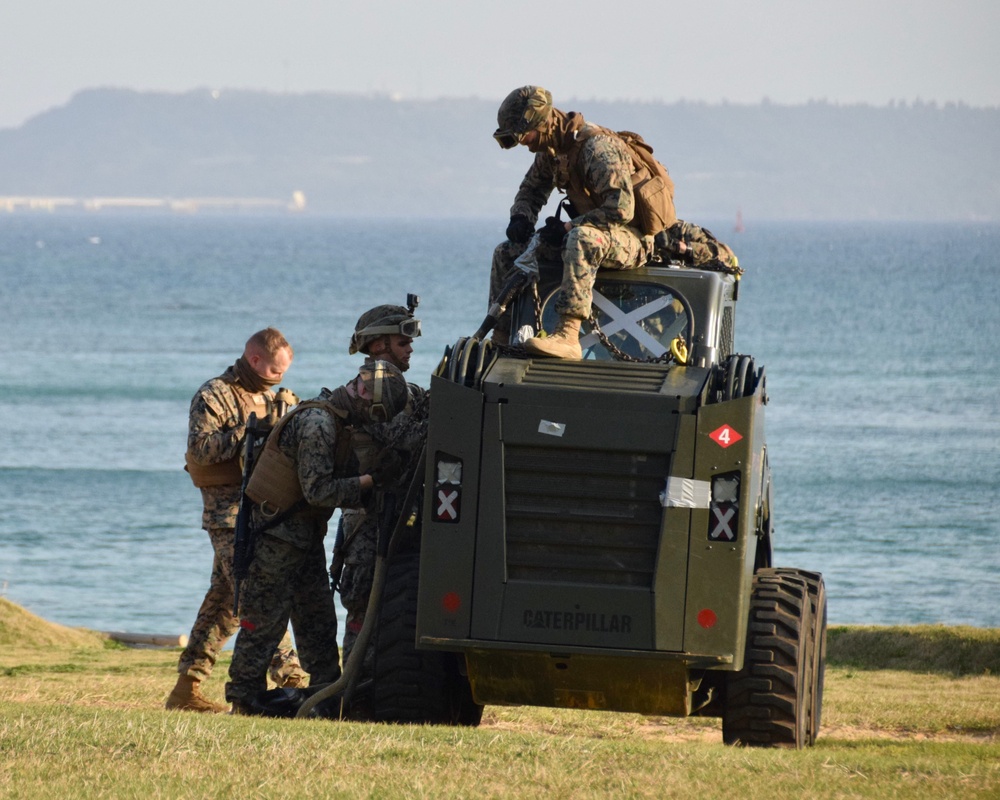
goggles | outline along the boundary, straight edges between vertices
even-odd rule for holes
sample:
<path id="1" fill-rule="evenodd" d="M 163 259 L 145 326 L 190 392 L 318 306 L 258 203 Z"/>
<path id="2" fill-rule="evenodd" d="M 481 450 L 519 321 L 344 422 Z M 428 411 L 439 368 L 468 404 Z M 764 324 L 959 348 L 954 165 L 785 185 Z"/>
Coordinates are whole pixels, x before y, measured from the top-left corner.
<path id="1" fill-rule="evenodd" d="M 492 135 L 503 149 L 511 149 L 515 147 L 520 143 L 523 133 L 515 133 L 509 130 L 502 131 L 499 129 Z"/>
<path id="2" fill-rule="evenodd" d="M 421 334 L 421 327 L 420 320 L 412 318 L 406 318 L 397 323 L 368 326 L 357 332 L 355 336 L 375 336 L 387 334 L 396 334 L 412 338 L 418 338 Z"/>

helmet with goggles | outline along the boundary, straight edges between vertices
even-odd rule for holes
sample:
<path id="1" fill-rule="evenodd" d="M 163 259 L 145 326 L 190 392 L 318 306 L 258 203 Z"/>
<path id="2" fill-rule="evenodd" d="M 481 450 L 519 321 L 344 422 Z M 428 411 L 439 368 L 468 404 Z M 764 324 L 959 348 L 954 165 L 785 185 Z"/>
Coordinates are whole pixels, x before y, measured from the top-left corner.
<path id="1" fill-rule="evenodd" d="M 524 134 L 543 127 L 550 117 L 552 109 L 552 94 L 542 87 L 529 85 L 515 90 L 508 95 L 500 105 L 497 117 L 498 127 L 493 136 L 503 149 L 510 149 L 519 144 Z"/>
<path id="2" fill-rule="evenodd" d="M 375 360 L 364 365 L 360 368 L 358 376 L 363 383 L 370 402 L 369 416 L 372 422 L 380 423 L 390 421 L 405 408 L 409 399 L 409 389 L 401 371 L 391 363 L 381 360 Z"/>
<path id="3" fill-rule="evenodd" d="M 349 353 L 361 352 L 367 354 L 372 343 L 382 336 L 395 334 L 415 339 L 421 335 L 420 320 L 414 318 L 412 310 L 403 306 L 381 305 L 366 311 L 358 320 L 350 342 Z"/>

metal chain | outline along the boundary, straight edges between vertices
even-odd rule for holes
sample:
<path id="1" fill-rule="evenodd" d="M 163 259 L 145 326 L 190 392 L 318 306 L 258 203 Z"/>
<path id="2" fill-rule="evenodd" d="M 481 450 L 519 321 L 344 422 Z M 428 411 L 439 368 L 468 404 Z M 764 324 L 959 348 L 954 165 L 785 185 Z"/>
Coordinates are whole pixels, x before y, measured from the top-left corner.
<path id="1" fill-rule="evenodd" d="M 592 331 L 598 338 L 601 343 L 612 355 L 617 360 L 638 363 L 668 363 L 675 360 L 673 355 L 669 348 L 660 356 L 656 357 L 639 358 L 629 355 L 613 344 L 600 327 L 595 314 L 592 314 L 588 321 L 592 327 Z"/>
<path id="2" fill-rule="evenodd" d="M 540 331 L 542 328 L 542 305 L 540 295 L 538 289 L 538 285 L 539 279 L 537 274 L 532 277 L 531 283 L 533 298 L 535 318 L 535 328 Z"/>

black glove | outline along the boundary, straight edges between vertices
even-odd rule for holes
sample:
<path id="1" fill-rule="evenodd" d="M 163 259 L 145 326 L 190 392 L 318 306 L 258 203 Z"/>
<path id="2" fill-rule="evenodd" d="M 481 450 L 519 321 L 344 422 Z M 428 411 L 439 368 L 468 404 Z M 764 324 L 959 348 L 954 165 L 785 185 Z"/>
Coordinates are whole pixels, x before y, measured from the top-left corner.
<path id="1" fill-rule="evenodd" d="M 375 461 L 375 465 L 370 474 L 376 487 L 382 488 L 399 479 L 404 473 L 406 462 L 400 453 L 392 447 L 386 447 L 377 454 Z"/>
<path id="2" fill-rule="evenodd" d="M 668 260 L 672 260 L 685 261 L 690 260 L 690 248 L 686 247 L 682 239 L 671 237 L 668 229 L 658 233 L 654 238 L 654 246 L 659 253 Z"/>
<path id="3" fill-rule="evenodd" d="M 540 240 L 551 247 L 561 247 L 567 233 L 564 222 L 553 217 L 548 217 L 543 228 L 540 229 L 539 234 Z"/>
<path id="4" fill-rule="evenodd" d="M 517 214 L 512 216 L 506 230 L 506 236 L 511 242 L 523 244 L 528 242 L 534 232 L 534 228 L 528 217 L 522 214 Z"/>

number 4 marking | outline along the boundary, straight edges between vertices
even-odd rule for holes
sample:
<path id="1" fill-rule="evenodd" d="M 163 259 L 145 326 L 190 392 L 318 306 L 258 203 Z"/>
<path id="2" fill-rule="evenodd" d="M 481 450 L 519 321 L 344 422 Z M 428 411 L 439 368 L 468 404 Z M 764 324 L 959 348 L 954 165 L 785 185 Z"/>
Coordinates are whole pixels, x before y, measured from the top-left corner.
<path id="1" fill-rule="evenodd" d="M 725 449 L 741 440 L 743 436 L 727 424 L 725 424 L 708 435 L 720 446 Z"/>

